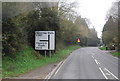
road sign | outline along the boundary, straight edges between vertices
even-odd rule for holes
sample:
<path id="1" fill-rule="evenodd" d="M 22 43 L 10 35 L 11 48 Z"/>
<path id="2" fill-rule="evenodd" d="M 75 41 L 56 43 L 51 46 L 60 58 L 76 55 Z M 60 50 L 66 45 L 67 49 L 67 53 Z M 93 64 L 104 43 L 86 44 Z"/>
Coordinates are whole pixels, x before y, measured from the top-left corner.
<path id="1" fill-rule="evenodd" d="M 77 42 L 81 42 L 79 38 L 78 37 Z"/>
<path id="2" fill-rule="evenodd" d="M 35 31 L 35 50 L 55 50 L 55 31 Z"/>

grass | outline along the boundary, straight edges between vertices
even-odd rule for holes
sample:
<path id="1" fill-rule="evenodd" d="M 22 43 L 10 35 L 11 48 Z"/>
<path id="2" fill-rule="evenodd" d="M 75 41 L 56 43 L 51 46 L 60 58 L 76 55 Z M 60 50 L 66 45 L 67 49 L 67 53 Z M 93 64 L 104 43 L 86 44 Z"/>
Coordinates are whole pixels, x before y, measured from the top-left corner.
<path id="1" fill-rule="evenodd" d="M 105 47 L 99 47 L 99 49 L 103 50 L 107 50 L 106 49 Z"/>
<path id="2" fill-rule="evenodd" d="M 112 52 L 114 53 L 110 53 L 113 55 L 120 58 L 120 52 Z"/>
<path id="3" fill-rule="evenodd" d="M 78 48 L 80 47 L 78 46 L 70 46 L 65 49 L 57 51 L 55 54 L 53 54 L 51 58 L 47 57 L 46 58 L 42 56 L 41 57 L 40 59 L 36 59 L 36 57 L 34 55 L 34 51 L 31 47 L 27 47 L 23 50 L 21 52 L 17 53 L 17 58 L 16 56 L 15 60 L 9 60 L 9 59 L 8 57 L 4 58 L 2 62 L 3 62 L 3 67 L 2 65 L 3 69 L 2 76 L 3 78 L 8 77 L 15 77 L 19 76 L 19 75 L 34 69 L 39 67 L 41 66 L 45 66 L 43 65 L 59 61 L 65 58 L 69 53 Z"/>

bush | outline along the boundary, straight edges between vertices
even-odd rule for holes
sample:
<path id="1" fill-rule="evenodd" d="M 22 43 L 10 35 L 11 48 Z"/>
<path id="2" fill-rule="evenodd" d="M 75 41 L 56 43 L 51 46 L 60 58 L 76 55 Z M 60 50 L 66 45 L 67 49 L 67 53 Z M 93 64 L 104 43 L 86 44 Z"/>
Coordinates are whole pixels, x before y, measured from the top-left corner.
<path id="1" fill-rule="evenodd" d="M 9 56 L 13 58 L 15 57 L 15 53 L 21 49 L 22 42 L 21 37 L 22 39 L 21 31 L 20 33 L 19 28 L 16 27 L 12 21 L 12 19 L 4 19 L 2 24 L 4 25 L 2 25 L 3 27 L 2 42 L 3 47 L 2 45 L 3 49 L 2 47 L 3 53 L 2 52 L 3 56 Z"/>
<path id="2" fill-rule="evenodd" d="M 115 50 L 115 45 L 111 44 L 110 44 L 107 46 L 109 50 Z"/>

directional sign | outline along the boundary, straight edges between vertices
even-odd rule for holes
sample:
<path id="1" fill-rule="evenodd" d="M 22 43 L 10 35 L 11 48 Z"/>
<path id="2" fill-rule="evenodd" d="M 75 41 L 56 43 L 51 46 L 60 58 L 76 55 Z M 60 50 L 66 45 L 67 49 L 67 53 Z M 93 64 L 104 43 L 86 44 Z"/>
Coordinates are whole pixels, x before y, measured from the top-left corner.
<path id="1" fill-rule="evenodd" d="M 35 31 L 35 49 L 38 50 L 55 50 L 55 31 Z"/>
<path id="2" fill-rule="evenodd" d="M 81 42 L 79 38 L 78 37 L 77 42 Z"/>

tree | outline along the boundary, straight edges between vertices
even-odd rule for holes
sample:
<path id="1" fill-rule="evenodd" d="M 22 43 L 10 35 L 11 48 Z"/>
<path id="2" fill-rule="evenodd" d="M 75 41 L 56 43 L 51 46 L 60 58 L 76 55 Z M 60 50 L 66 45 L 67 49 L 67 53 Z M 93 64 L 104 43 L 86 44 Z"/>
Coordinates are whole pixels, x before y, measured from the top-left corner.
<path id="1" fill-rule="evenodd" d="M 118 1 L 117 1 L 113 3 L 112 6 L 108 12 L 106 16 L 107 20 L 111 15 L 113 18 L 114 19 L 118 19 Z"/>
<path id="2" fill-rule="evenodd" d="M 21 3 L 14 2 L 12 3 L 6 2 L 2 4 L 3 9 L 2 10 L 2 14 L 3 12 L 2 17 L 3 17 L 2 22 L 3 30 L 2 39 L 3 49 L 2 47 L 3 51 L 3 55 L 6 56 L 8 56 L 13 58 L 17 55 L 15 54 L 22 49 L 22 45 L 26 43 L 28 41 L 24 38 L 28 37 L 24 35 L 26 35 L 25 26 L 27 25 L 25 25 L 27 20 L 26 19 L 26 15 L 28 15 L 28 14 L 32 9 L 33 11 L 33 7 L 31 3 L 25 3 L 21 2 Z M 24 7 L 24 8 L 21 7 L 25 6 Z"/>
<path id="3" fill-rule="evenodd" d="M 115 22 L 112 16 L 110 16 L 110 17 L 104 26 L 102 33 L 102 37 L 103 41 L 106 45 L 108 45 L 112 43 L 114 43 L 116 45 L 118 42 L 118 38 L 117 40 L 118 34 L 118 26 L 116 20 Z"/>
<path id="4" fill-rule="evenodd" d="M 88 32 L 88 36 L 87 45 L 90 46 L 98 46 L 96 45 L 100 42 L 98 36 L 97 38 L 97 33 L 95 29 L 96 28 L 90 28 Z"/>
<path id="5" fill-rule="evenodd" d="M 61 19 L 67 19 L 74 22 L 76 19 L 78 15 L 76 11 L 75 13 L 75 9 L 77 4 L 76 2 L 68 3 L 64 1 L 61 2 L 60 0 L 58 3 L 59 7 L 58 5 L 58 14 Z"/>
<path id="6" fill-rule="evenodd" d="M 113 44 L 117 44 L 118 48 L 118 51 L 120 51 L 120 36 L 119 23 L 119 17 L 120 19 L 119 14 L 119 8 L 120 10 L 119 6 L 119 4 L 120 6 L 119 1 L 115 1 L 117 2 L 114 2 L 107 15 L 106 16 L 109 21 L 109 18 L 112 17 L 113 21 L 114 21 L 112 27 L 111 32 L 109 30 L 109 33 L 114 33 L 112 34 L 112 38 L 110 35 L 109 38 L 114 39 L 110 41 L 115 43 Z M 108 22 L 108 21 L 107 20 L 107 22 Z M 114 25 L 114 26 L 113 27 L 113 25 Z M 113 30 L 112 31 L 112 29 L 113 29 Z M 105 39 L 105 38 L 104 37 L 104 39 Z"/>

